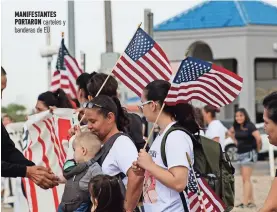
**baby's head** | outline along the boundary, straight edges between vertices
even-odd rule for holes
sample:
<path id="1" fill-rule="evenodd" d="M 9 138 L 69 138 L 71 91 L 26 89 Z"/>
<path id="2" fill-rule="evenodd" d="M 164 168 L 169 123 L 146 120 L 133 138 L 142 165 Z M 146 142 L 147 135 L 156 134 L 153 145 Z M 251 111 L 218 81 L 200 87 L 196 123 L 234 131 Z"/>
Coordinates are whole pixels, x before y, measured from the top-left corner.
<path id="1" fill-rule="evenodd" d="M 75 139 L 73 143 L 74 155 L 74 160 L 78 163 L 89 161 L 91 159 L 95 157 L 95 156 L 99 151 L 101 147 L 101 142 L 99 138 L 94 134 L 90 132 L 82 132 L 78 134 L 77 134 Z"/>
<path id="2" fill-rule="evenodd" d="M 92 210 L 90 210 L 96 212 L 99 211 L 116 212 L 120 212 L 124 211 L 124 200 L 117 177 L 113 177 L 108 175 L 97 175 L 90 180 L 89 185 L 89 191 L 91 196 L 91 200 L 93 204 Z"/>

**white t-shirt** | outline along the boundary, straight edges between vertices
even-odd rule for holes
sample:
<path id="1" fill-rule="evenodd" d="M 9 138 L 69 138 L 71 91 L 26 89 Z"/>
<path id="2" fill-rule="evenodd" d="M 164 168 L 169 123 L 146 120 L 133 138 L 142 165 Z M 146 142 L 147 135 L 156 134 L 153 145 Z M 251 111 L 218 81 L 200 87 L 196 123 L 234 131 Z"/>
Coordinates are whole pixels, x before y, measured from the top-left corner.
<path id="1" fill-rule="evenodd" d="M 224 147 L 224 143 L 226 135 L 227 129 L 219 120 L 213 120 L 208 126 L 208 127 L 205 134 L 206 137 L 212 139 L 216 137 L 219 137 L 219 141 L 221 145 L 223 151 Z"/>
<path id="2" fill-rule="evenodd" d="M 191 138 L 185 132 L 178 130 L 172 132 L 168 135 L 165 148 L 168 166 L 169 167 L 164 166 L 161 156 L 161 145 L 162 139 L 166 132 L 175 122 L 169 124 L 161 135 L 158 135 L 154 141 L 148 153 L 152 156 L 154 162 L 158 165 L 165 169 L 169 169 L 173 167 L 180 166 L 184 166 L 190 169 L 188 161 L 186 155 L 186 151 L 192 160 L 192 162 L 194 158 L 193 153 L 193 144 Z M 149 172 L 145 172 L 145 177 L 143 189 L 144 202 L 145 212 L 183 212 L 184 208 L 180 197 L 178 192 L 172 189 L 167 187 L 157 180 Z"/>
<path id="3" fill-rule="evenodd" d="M 122 135 L 117 138 L 109 152 L 104 161 L 103 160 L 102 169 L 103 173 L 111 176 L 115 176 L 121 172 L 125 174 L 127 176 L 127 173 L 127 172 L 132 165 L 133 162 L 137 160 L 138 154 L 136 147 L 132 140 L 128 137 L 124 135 Z M 126 186 L 127 182 L 127 177 L 126 176 L 123 180 L 123 182 Z"/>

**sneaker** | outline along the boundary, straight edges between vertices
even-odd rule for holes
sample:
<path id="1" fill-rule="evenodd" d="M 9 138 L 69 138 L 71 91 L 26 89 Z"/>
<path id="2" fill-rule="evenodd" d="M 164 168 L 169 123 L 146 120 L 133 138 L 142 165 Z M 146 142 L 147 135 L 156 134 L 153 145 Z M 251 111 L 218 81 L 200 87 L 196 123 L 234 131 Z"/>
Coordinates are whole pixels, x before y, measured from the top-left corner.
<path id="1" fill-rule="evenodd" d="M 234 207 L 241 208 L 245 208 L 245 205 L 242 203 L 236 206 Z"/>
<path id="2" fill-rule="evenodd" d="M 256 205 L 253 203 L 248 203 L 247 206 L 249 208 L 256 208 Z"/>

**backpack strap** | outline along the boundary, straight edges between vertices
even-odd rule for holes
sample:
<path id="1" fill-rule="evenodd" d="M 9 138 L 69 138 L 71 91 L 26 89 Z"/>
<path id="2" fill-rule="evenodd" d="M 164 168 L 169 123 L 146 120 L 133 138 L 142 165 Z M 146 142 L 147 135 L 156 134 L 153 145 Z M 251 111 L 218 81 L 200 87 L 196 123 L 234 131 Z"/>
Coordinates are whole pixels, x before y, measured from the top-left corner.
<path id="1" fill-rule="evenodd" d="M 172 132 L 178 130 L 182 131 L 189 135 L 191 138 L 193 143 L 198 142 L 198 141 L 194 135 L 192 134 L 187 130 L 182 127 L 177 125 L 173 125 L 165 134 L 162 139 L 161 148 L 161 157 L 163 162 L 166 167 L 168 166 L 167 161 L 165 148 L 168 135 Z"/>

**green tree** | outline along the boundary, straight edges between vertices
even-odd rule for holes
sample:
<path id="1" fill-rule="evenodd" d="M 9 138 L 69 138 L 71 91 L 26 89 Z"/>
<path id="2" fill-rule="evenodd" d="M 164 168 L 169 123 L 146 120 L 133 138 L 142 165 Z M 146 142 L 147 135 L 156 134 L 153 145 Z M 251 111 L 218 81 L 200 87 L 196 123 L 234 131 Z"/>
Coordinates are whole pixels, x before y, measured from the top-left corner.
<path id="1" fill-rule="evenodd" d="M 27 120 L 25 118 L 27 114 L 26 109 L 27 108 L 23 105 L 18 104 L 14 103 L 12 103 L 10 104 L 6 107 L 2 107 L 1 110 L 2 110 L 2 114 L 4 113 L 8 115 L 12 118 L 14 122 L 19 122 Z"/>

